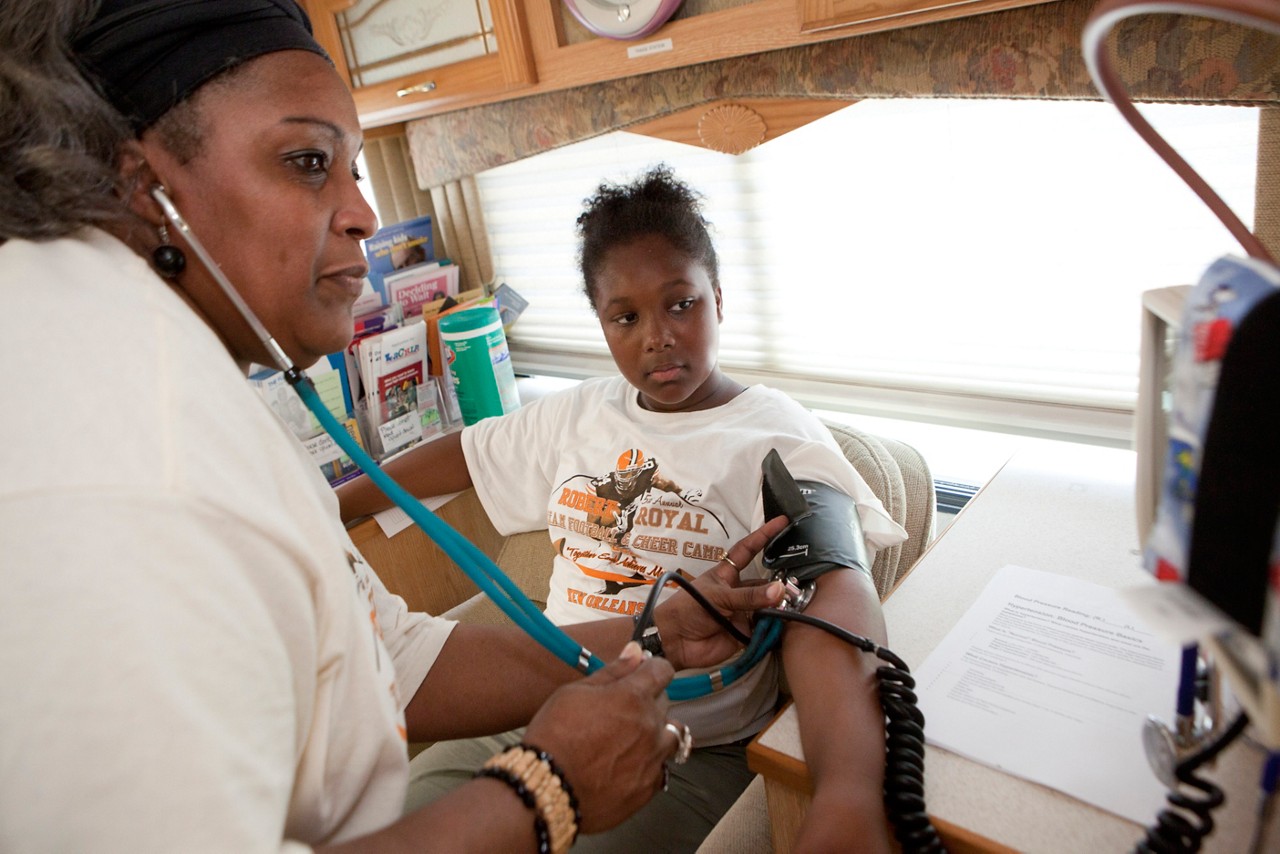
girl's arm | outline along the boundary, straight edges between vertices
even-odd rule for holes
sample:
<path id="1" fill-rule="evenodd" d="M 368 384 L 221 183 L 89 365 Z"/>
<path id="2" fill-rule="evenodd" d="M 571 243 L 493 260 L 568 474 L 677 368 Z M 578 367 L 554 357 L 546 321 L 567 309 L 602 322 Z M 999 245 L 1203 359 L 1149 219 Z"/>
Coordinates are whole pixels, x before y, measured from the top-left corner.
<path id="1" fill-rule="evenodd" d="M 459 492 L 473 486 L 461 445 L 461 431 L 456 431 L 420 445 L 383 465 L 382 469 L 413 495 L 422 498 Z M 339 501 L 341 518 L 345 522 L 386 509 L 392 503 L 367 475 L 337 486 L 335 491 Z"/>
<path id="2" fill-rule="evenodd" d="M 802 745 L 815 793 L 794 848 L 796 852 L 854 850 L 869 852 L 890 851 L 890 832 L 883 806 L 885 735 L 875 673 L 880 660 L 815 627 L 787 622 L 782 647 L 782 661 L 798 715 Z M 883 645 L 887 637 L 878 597 L 872 579 L 857 570 L 845 569 L 828 572 L 817 580 L 817 591 L 804 613 L 833 623 Z"/>

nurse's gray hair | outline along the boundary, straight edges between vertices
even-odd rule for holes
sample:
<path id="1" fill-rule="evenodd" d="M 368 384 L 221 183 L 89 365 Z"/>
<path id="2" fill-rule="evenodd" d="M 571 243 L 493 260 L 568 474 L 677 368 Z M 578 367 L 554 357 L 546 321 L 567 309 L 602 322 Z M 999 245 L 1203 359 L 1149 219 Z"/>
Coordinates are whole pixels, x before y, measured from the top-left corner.
<path id="1" fill-rule="evenodd" d="M 53 238 L 87 225 L 108 225 L 128 219 L 117 161 L 125 142 L 155 126 L 161 143 L 183 161 L 198 151 L 202 131 L 193 96 L 212 81 L 226 81 L 255 58 L 281 50 L 305 50 L 329 58 L 313 36 L 309 18 L 295 0 L 209 0 L 8 0 L 0 21 L 0 240 L 12 237 Z"/>
<path id="2" fill-rule="evenodd" d="M 121 199 L 117 161 L 122 144 L 134 136 L 127 123 L 82 75 L 71 55 L 69 40 L 97 13 L 97 0 L 6 0 L 4 14 L 0 16 L 0 242 L 11 238 L 48 239 L 66 235 L 86 226 L 106 226 L 132 218 Z"/>

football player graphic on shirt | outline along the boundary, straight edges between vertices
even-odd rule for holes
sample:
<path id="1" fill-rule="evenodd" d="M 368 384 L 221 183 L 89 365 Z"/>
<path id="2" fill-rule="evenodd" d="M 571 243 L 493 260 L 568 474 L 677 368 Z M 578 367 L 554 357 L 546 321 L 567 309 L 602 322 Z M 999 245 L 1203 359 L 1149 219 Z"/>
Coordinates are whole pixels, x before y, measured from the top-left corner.
<path id="1" fill-rule="evenodd" d="M 582 574 L 604 585 L 589 592 L 595 609 L 611 610 L 612 597 L 624 590 L 653 583 L 665 571 L 673 569 L 693 578 L 680 564 L 688 562 L 717 562 L 723 554 L 727 528 L 717 514 L 703 505 L 703 489 L 681 490 L 680 485 L 660 473 L 658 461 L 634 447 L 619 455 L 614 468 L 604 475 L 575 474 L 560 483 L 557 504 L 570 512 L 549 514 L 548 527 L 590 539 L 571 542 L 573 536 L 554 539 L 560 557 L 574 565 Z"/>
<path id="2" fill-rule="evenodd" d="M 646 458 L 641 449 L 631 449 L 622 453 L 618 458 L 615 470 L 604 476 L 591 479 L 588 483 L 597 496 L 615 503 L 605 515 L 594 516 L 590 521 L 602 527 L 609 528 L 612 542 L 616 545 L 621 545 L 623 539 L 632 527 L 638 498 L 652 489 L 674 493 L 680 493 L 680 487 L 672 481 L 660 475 L 656 459 Z"/>
<path id="3" fill-rule="evenodd" d="M 597 496 L 610 502 L 609 508 L 604 515 L 595 515 L 589 518 L 590 522 L 608 531 L 608 543 L 616 549 L 624 548 L 627 535 L 631 532 L 641 497 L 653 490 L 678 494 L 682 493 L 679 485 L 660 474 L 657 459 L 646 457 L 641 449 L 629 449 L 619 456 L 615 469 L 607 475 L 590 479 L 589 484 Z M 607 581 L 603 593 L 612 594 L 633 585 L 615 581 Z M 699 496 L 680 496 L 686 500 L 695 499 Z M 637 576 L 637 584 L 645 583 L 642 576 Z"/>

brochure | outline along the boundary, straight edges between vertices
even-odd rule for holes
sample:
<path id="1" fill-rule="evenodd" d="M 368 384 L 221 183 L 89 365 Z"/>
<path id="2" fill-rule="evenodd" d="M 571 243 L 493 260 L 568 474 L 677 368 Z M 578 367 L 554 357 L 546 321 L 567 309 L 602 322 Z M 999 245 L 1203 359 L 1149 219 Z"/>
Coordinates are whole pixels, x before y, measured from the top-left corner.
<path id="1" fill-rule="evenodd" d="M 361 339 L 355 345 L 356 360 L 359 365 L 366 394 L 357 407 L 357 416 L 363 419 L 373 455 L 377 460 L 443 431 L 446 421 L 437 382 L 428 372 L 426 324 L 418 321 Z"/>
<path id="2" fill-rule="evenodd" d="M 396 271 L 435 260 L 432 232 L 432 221 L 429 215 L 386 226 L 365 241 L 366 255 L 370 265 L 369 278 L 374 288 L 382 295 L 384 303 L 388 301 L 384 278 Z"/>
<path id="3" fill-rule="evenodd" d="M 403 309 L 404 315 L 411 318 L 421 316 L 424 306 L 437 300 L 457 295 L 459 286 L 459 267 L 445 261 L 411 267 L 386 276 L 384 282 L 389 302 L 399 304 Z"/>
<path id="4" fill-rule="evenodd" d="M 250 381 L 274 411 L 301 442 L 332 486 L 357 476 L 359 470 L 353 461 L 323 429 L 314 415 L 308 410 L 280 371 L 264 368 L 250 375 Z M 306 370 L 323 405 L 360 445 L 364 447 L 356 420 L 347 407 L 342 372 L 326 361 Z"/>

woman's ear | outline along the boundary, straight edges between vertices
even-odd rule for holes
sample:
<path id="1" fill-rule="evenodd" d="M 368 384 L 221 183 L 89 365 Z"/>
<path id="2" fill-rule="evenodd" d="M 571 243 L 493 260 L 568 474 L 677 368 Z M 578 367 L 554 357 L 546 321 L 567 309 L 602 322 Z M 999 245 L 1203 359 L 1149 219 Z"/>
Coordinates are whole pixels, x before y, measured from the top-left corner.
<path id="1" fill-rule="evenodd" d="M 122 180 L 122 191 L 127 206 L 138 216 L 151 225 L 158 227 L 165 223 L 163 211 L 151 195 L 151 189 L 161 182 L 145 155 L 144 149 L 138 141 L 131 140 L 122 147 L 119 157 L 119 170 Z"/>

